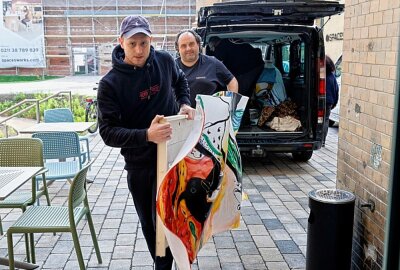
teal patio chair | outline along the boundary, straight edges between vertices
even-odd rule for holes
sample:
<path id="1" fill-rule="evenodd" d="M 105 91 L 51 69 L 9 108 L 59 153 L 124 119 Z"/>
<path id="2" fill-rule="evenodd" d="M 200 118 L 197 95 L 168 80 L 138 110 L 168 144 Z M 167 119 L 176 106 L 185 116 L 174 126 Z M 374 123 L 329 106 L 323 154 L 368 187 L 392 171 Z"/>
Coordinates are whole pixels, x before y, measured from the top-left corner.
<path id="1" fill-rule="evenodd" d="M 0 166 L 5 167 L 44 167 L 43 152 L 43 145 L 41 140 L 32 138 L 8 138 L 6 139 L 0 139 Z M 37 184 L 35 177 L 32 178 L 32 187 L 30 191 L 16 191 L 0 202 L 0 208 L 20 208 L 24 213 L 29 205 L 33 205 L 40 196 L 45 195 L 47 203 L 47 205 L 50 205 L 50 200 L 47 188 L 45 173 L 46 169 L 38 173 L 41 174 L 42 186 L 40 190 Z M 2 222 L 0 217 L 0 232 L 2 236 L 3 234 Z M 28 238 L 26 234 L 25 238 L 27 253 L 28 251 Z M 28 256 L 28 261 L 30 260 Z"/>
<path id="2" fill-rule="evenodd" d="M 83 167 L 82 155 L 80 150 L 80 146 L 78 134 L 75 132 L 41 132 L 32 134 L 32 138 L 40 139 L 43 143 L 43 151 L 44 165 L 48 171 L 46 173 L 46 178 L 48 181 L 53 180 L 58 180 L 67 179 L 69 182 Z"/>
<path id="3" fill-rule="evenodd" d="M 57 108 L 53 109 L 48 109 L 44 111 L 44 121 L 45 123 L 66 122 L 74 122 L 74 119 L 72 111 L 68 108 Z M 84 136 L 79 136 L 80 141 L 85 145 L 82 152 L 83 158 L 84 163 L 86 158 L 86 156 L 89 162 L 90 160 L 89 141 L 88 137 Z"/>
<path id="4" fill-rule="evenodd" d="M 86 175 L 90 164 L 88 164 L 74 177 L 69 191 L 68 206 L 32 206 L 8 229 L 7 234 L 9 262 L 9 270 L 15 269 L 14 261 L 13 242 L 13 234 L 18 233 L 28 233 L 30 236 L 30 246 L 32 262 L 36 263 L 34 243 L 34 233 L 61 232 L 71 232 L 77 257 L 79 263 L 80 269 L 85 269 L 85 265 L 82 254 L 77 228 L 79 222 L 84 216 L 87 219 L 98 261 L 101 265 L 102 260 L 94 226 L 87 197 L 86 186 Z"/>

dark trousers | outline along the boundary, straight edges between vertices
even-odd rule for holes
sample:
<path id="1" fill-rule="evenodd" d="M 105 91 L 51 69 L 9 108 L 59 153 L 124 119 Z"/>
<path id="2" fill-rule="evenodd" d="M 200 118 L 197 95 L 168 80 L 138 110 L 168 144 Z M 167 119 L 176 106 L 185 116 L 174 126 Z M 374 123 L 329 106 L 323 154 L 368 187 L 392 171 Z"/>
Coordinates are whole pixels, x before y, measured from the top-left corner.
<path id="1" fill-rule="evenodd" d="M 132 195 L 137 214 L 141 223 L 143 232 L 148 248 L 155 263 L 156 270 L 171 270 L 173 261 L 173 257 L 169 248 L 166 249 L 166 257 L 155 257 L 156 243 L 156 190 L 157 182 L 155 169 L 147 169 L 142 169 L 128 170 L 127 180 L 129 189 Z"/>
<path id="2" fill-rule="evenodd" d="M 329 119 L 332 107 L 332 105 L 331 104 L 327 104 L 326 107 L 325 119 L 323 129 L 324 134 L 323 145 L 325 145 L 325 143 L 329 128 Z"/>

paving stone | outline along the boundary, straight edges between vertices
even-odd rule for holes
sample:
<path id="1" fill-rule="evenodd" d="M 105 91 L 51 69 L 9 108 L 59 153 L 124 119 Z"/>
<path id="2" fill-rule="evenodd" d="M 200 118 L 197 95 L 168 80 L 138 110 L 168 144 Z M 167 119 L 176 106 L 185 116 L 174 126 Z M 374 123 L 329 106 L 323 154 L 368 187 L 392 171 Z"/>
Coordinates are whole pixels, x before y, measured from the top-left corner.
<path id="1" fill-rule="evenodd" d="M 243 265 L 245 269 L 264 270 L 266 269 L 265 263 L 260 255 L 244 255 L 240 257 L 243 263 Z"/>
<path id="2" fill-rule="evenodd" d="M 298 209 L 293 210 L 290 210 L 290 212 L 296 219 L 301 218 L 308 218 L 309 214 L 303 209 Z"/>
<path id="3" fill-rule="evenodd" d="M 261 202 L 263 203 L 253 203 L 254 210 L 255 209 L 258 213 L 258 211 L 271 210 L 269 206 L 266 202 Z"/>
<path id="4" fill-rule="evenodd" d="M 290 268 L 291 269 L 295 269 L 304 268 L 306 262 L 305 258 L 303 254 L 283 254 L 284 257 Z"/>
<path id="5" fill-rule="evenodd" d="M 258 211 L 258 216 L 259 214 L 260 218 L 264 220 L 265 219 L 275 219 L 276 217 L 276 216 L 272 211 L 268 210 L 264 211 Z"/>
<path id="6" fill-rule="evenodd" d="M 319 176 L 315 176 L 315 179 L 319 181 L 329 181 L 329 178 L 323 175 Z"/>
<path id="7" fill-rule="evenodd" d="M 123 224 L 122 222 L 119 228 L 119 233 L 124 234 L 135 234 L 138 228 L 138 222 L 128 222 L 130 223 L 124 222 Z"/>
<path id="8" fill-rule="evenodd" d="M 120 227 L 121 219 L 106 219 L 103 224 L 102 229 L 118 228 L 117 229 Z"/>
<path id="9" fill-rule="evenodd" d="M 58 241 L 55 245 L 52 251 L 52 253 L 57 254 L 70 254 L 71 252 L 74 247 L 74 243 L 70 241 Z"/>
<path id="10" fill-rule="evenodd" d="M 292 183 L 293 184 L 284 185 L 285 190 L 290 191 L 298 191 L 300 190 L 298 186 L 296 184 Z"/>
<path id="11" fill-rule="evenodd" d="M 253 236 L 254 242 L 258 248 L 267 247 L 274 247 L 276 246 L 274 242 L 270 236 L 259 236 L 255 235 L 257 236 Z"/>
<path id="12" fill-rule="evenodd" d="M 286 262 L 268 262 L 267 260 L 266 265 L 268 270 L 290 270 L 290 269 Z"/>
<path id="13" fill-rule="evenodd" d="M 79 269 L 79 262 L 77 261 L 69 260 L 70 261 L 67 261 L 66 265 L 61 269 L 65 270 L 74 270 Z"/>
<path id="14" fill-rule="evenodd" d="M 307 229 L 308 225 L 308 218 L 297 218 L 298 223 L 305 229 Z"/>
<path id="15" fill-rule="evenodd" d="M 134 254 L 133 252 L 132 265 L 135 266 L 151 266 L 153 265 L 153 261 L 151 256 L 149 252 L 135 252 Z"/>
<path id="16" fill-rule="evenodd" d="M 265 200 L 261 195 L 257 194 L 258 195 L 249 195 L 249 200 L 253 203 L 260 203 L 265 202 Z"/>
<path id="17" fill-rule="evenodd" d="M 216 237 L 212 238 L 214 239 L 215 246 L 217 249 L 222 248 L 235 248 L 235 243 L 234 245 L 233 238 L 231 237 Z"/>
<path id="18" fill-rule="evenodd" d="M 217 256 L 217 250 L 214 244 L 214 243 L 209 241 L 204 245 L 198 254 L 198 257 L 203 256 Z"/>
<path id="19" fill-rule="evenodd" d="M 198 258 L 197 262 L 199 269 L 221 269 L 220 264 L 219 258 L 215 256 L 215 257 L 208 256 L 206 257 L 202 257 Z"/>
<path id="20" fill-rule="evenodd" d="M 273 190 L 265 183 L 264 184 L 256 185 L 257 190 L 260 192 L 269 192 Z"/>
<path id="21" fill-rule="evenodd" d="M 275 206 L 271 206 L 271 209 L 276 215 L 281 214 L 288 214 L 290 213 L 288 209 L 283 205 L 273 205 Z"/>
<path id="22" fill-rule="evenodd" d="M 280 219 L 262 219 L 263 223 L 268 230 L 272 230 L 283 229 L 284 227 L 280 221 L 278 220 Z"/>
<path id="23" fill-rule="evenodd" d="M 247 231 L 242 231 L 235 230 L 231 231 L 234 241 L 235 242 L 239 242 L 252 241 L 252 238 L 249 232 Z"/>
<path id="24" fill-rule="evenodd" d="M 258 214 L 257 213 L 254 207 L 252 206 L 250 207 L 241 207 L 241 211 L 240 209 L 241 216 L 254 215 Z"/>
<path id="25" fill-rule="evenodd" d="M 134 243 L 135 242 L 136 234 L 127 234 L 123 233 L 122 235 L 121 233 L 117 235 L 116 245 L 130 245 Z"/>
<path id="26" fill-rule="evenodd" d="M 247 227 L 250 233 L 253 237 L 256 235 L 269 235 L 269 234 L 264 224 L 262 225 L 248 225 Z"/>
<path id="27" fill-rule="evenodd" d="M 297 222 L 295 223 L 284 223 L 283 225 L 288 232 L 288 233 L 292 235 L 293 234 L 299 234 L 304 233 L 306 232 L 304 228 L 298 223 Z"/>
<path id="28" fill-rule="evenodd" d="M 218 249 L 217 252 L 219 259 L 221 263 L 225 263 L 229 262 L 230 263 L 241 262 L 239 255 L 236 249 Z"/>
<path id="29" fill-rule="evenodd" d="M 242 217 L 246 224 L 246 225 L 263 224 L 262 220 L 261 219 L 258 215 L 247 215 L 249 216 L 244 216 Z"/>
<path id="30" fill-rule="evenodd" d="M 285 206 L 287 203 L 288 202 L 296 202 L 296 200 L 292 195 L 288 194 L 282 194 L 284 195 L 279 195 L 278 197 L 284 204 Z"/>
<path id="31" fill-rule="evenodd" d="M 43 269 L 62 269 L 66 264 L 68 259 L 71 255 L 69 254 L 50 254 L 47 259 L 43 265 Z"/>
<path id="32" fill-rule="evenodd" d="M 114 250 L 112 259 L 118 259 L 116 260 L 123 259 L 130 259 L 132 258 L 134 253 L 133 250 L 133 246 L 116 246 Z"/>
<path id="33" fill-rule="evenodd" d="M 274 241 L 279 240 L 291 240 L 290 236 L 289 235 L 286 230 L 282 229 L 277 229 L 275 230 L 269 230 L 269 232 L 271 236 Z"/>
<path id="34" fill-rule="evenodd" d="M 307 243 L 307 235 L 306 233 L 294 234 L 295 233 L 291 234 L 291 236 L 294 242 L 299 246 L 306 245 Z"/>
<path id="35" fill-rule="evenodd" d="M 300 249 L 298 247 L 294 241 L 290 240 L 277 240 L 275 242 L 278 248 L 282 254 L 286 254 L 291 253 L 289 254 L 296 253 L 301 253 Z"/>
<path id="36" fill-rule="evenodd" d="M 109 269 L 112 270 L 122 270 L 131 269 L 131 260 L 126 259 L 126 260 L 119 259 L 117 260 L 113 260 L 111 261 Z"/>
<path id="37" fill-rule="evenodd" d="M 244 270 L 244 268 L 241 262 L 239 263 L 231 263 L 227 262 L 229 263 L 222 263 L 221 266 L 221 270 Z"/>
<path id="38" fill-rule="evenodd" d="M 254 242 L 237 242 L 236 245 L 236 247 L 240 256 L 247 255 L 258 255 L 259 253 L 257 247 Z"/>

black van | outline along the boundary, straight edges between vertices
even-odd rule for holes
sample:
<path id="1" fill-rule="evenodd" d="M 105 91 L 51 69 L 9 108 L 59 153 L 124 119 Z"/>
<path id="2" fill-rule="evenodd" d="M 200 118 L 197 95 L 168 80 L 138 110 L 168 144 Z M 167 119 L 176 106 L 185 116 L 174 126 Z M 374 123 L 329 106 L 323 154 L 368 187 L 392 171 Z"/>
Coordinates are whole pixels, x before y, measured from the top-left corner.
<path id="1" fill-rule="evenodd" d="M 255 85 L 253 93 L 250 98 L 241 127 L 236 138 L 242 154 L 253 156 L 265 156 L 267 152 L 290 152 L 295 160 L 306 161 L 310 159 L 314 150 L 321 148 L 323 139 L 323 129 L 325 109 L 325 58 L 324 37 L 321 28 L 314 25 L 315 19 L 338 14 L 344 11 L 344 5 L 327 1 L 265 0 L 263 1 L 242 1 L 217 3 L 212 6 L 203 7 L 199 10 L 196 30 L 202 38 L 207 54 L 212 54 L 209 44 L 210 39 L 228 40 L 233 43 L 247 43 L 261 50 L 265 61 L 274 66 L 274 76 L 278 76 L 272 83 L 272 87 L 278 87 L 286 97 L 285 101 L 274 105 L 266 104 L 273 110 L 265 113 L 263 99 L 271 93 L 267 91 L 262 95 L 257 95 Z M 260 115 L 268 117 L 266 124 L 260 124 Z M 285 111 L 291 111 L 290 115 L 285 116 Z M 280 106 L 289 107 L 282 110 Z"/>

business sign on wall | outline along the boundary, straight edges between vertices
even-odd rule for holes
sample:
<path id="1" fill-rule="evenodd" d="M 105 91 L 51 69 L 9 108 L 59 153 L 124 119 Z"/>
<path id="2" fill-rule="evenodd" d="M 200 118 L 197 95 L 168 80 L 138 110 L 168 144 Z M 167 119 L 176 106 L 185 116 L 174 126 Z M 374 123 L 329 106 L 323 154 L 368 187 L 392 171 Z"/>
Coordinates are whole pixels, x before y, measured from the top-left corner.
<path id="1" fill-rule="evenodd" d="M 326 35 L 326 41 L 328 42 L 340 40 L 341 42 L 343 39 L 343 32 L 339 32 L 337 33 L 330 33 Z"/>
<path id="2" fill-rule="evenodd" d="M 34 68 L 45 67 L 44 37 L 42 0 L 0 0 L 2 5 L 2 12 L 0 12 L 0 68 L 21 67 Z"/>

